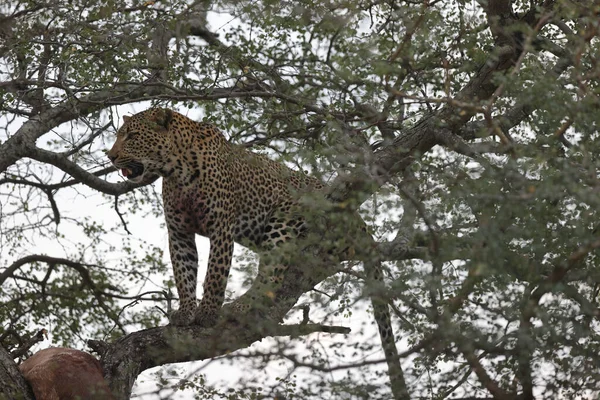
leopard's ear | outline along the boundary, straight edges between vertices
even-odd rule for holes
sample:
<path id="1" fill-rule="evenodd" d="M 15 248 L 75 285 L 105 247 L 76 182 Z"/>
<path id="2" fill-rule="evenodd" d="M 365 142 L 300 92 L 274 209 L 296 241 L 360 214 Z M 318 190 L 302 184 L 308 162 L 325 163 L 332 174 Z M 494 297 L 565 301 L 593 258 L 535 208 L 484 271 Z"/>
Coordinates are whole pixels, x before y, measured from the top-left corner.
<path id="1" fill-rule="evenodd" d="M 123 122 L 125 123 L 129 121 L 130 117 L 128 116 L 123 116 Z"/>
<path id="2" fill-rule="evenodd" d="M 151 118 L 151 120 L 160 126 L 161 126 L 167 129 L 170 122 L 173 118 L 173 113 L 174 112 L 169 109 L 165 109 L 159 108 L 160 109 L 156 109 Z"/>

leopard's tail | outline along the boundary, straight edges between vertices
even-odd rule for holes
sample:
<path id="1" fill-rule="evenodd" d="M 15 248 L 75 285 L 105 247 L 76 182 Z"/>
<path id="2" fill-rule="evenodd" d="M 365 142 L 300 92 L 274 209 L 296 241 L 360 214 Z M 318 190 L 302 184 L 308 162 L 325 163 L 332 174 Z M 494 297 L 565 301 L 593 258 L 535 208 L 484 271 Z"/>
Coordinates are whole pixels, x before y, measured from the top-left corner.
<path id="1" fill-rule="evenodd" d="M 382 266 L 380 261 L 365 261 L 364 266 L 368 277 L 367 288 L 370 295 L 374 312 L 374 317 L 377 324 L 380 337 L 388 369 L 392 392 L 394 400 L 403 400 L 410 399 L 410 397 L 400 362 L 398 351 L 396 345 L 386 293 L 382 270 Z"/>

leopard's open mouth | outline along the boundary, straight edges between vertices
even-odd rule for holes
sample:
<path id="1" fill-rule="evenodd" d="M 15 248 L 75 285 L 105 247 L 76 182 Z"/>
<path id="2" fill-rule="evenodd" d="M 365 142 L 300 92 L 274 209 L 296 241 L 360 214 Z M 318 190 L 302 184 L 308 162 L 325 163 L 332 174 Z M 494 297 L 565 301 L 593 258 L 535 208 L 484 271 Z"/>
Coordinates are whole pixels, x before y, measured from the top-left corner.
<path id="1" fill-rule="evenodd" d="M 134 179 L 140 176 L 144 173 L 144 168 L 142 164 L 138 162 L 131 162 L 125 167 L 121 168 L 121 172 L 123 176 L 130 180 Z"/>

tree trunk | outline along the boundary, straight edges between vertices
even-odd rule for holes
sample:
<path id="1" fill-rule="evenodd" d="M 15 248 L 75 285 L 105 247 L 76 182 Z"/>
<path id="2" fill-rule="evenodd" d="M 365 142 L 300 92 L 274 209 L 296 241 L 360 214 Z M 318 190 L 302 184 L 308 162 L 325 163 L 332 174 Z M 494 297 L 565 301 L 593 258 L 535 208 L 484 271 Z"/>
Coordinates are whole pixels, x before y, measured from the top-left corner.
<path id="1" fill-rule="evenodd" d="M 35 400 L 31 389 L 23 377 L 18 368 L 11 355 L 4 347 L 0 346 L 0 400 Z"/>

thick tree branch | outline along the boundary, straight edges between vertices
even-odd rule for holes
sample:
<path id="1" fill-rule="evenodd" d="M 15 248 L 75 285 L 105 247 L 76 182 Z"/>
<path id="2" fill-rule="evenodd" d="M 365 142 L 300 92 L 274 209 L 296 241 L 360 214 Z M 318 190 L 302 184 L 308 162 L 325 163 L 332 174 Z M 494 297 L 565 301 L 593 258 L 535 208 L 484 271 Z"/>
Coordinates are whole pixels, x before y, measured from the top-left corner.
<path id="1" fill-rule="evenodd" d="M 128 399 L 136 377 L 144 370 L 156 366 L 171 363 L 208 359 L 227 354 L 239 349 L 245 348 L 267 336 L 301 336 L 316 332 L 338 333 L 347 334 L 350 330 L 344 327 L 308 324 L 294 325 L 276 325 L 264 326 L 257 330 L 247 329 L 240 329 L 234 322 L 209 329 L 194 327 L 174 327 L 168 326 L 149 329 L 133 333 L 123 337 L 112 344 L 92 340 L 88 341 L 88 345 L 102 356 L 102 363 L 105 375 L 118 399 Z"/>
<path id="2" fill-rule="evenodd" d="M 0 384 L 0 398 L 7 399 L 12 399 L 35 400 L 31 389 L 23 377 L 14 361 L 12 356 L 8 353 L 4 347 L 0 345 Z"/>
<path id="3" fill-rule="evenodd" d="M 64 156 L 60 154 L 34 147 L 28 149 L 28 153 L 26 157 L 55 166 L 73 177 L 77 182 L 81 182 L 94 189 L 106 194 L 117 195 L 129 192 L 135 188 L 146 185 L 155 181 L 158 177 L 150 177 L 143 182 L 138 184 L 127 181 L 119 183 L 112 183 L 100 178 L 93 173 L 88 172 Z"/>

